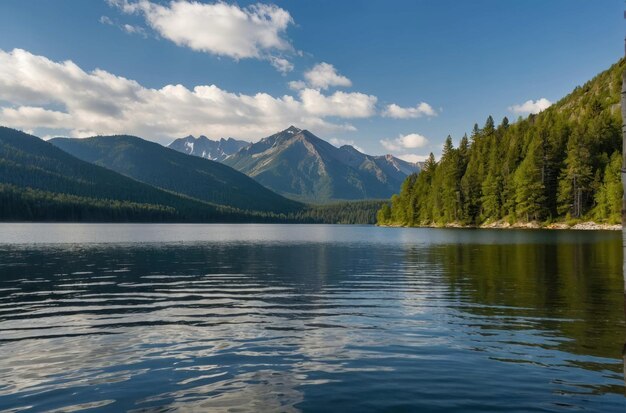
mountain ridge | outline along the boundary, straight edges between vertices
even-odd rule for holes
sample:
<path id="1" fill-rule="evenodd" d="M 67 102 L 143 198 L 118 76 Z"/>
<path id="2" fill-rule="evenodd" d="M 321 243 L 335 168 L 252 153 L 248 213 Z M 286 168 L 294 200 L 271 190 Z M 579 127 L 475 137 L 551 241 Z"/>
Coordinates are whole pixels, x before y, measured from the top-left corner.
<path id="1" fill-rule="evenodd" d="M 402 182 L 409 173 L 416 173 L 420 170 L 419 166 L 388 155 L 373 156 L 362 153 L 352 146 L 346 145 L 339 148 L 307 131 L 293 126 L 247 146 L 225 159 L 224 163 L 252 177 L 265 186 L 289 198 L 307 202 L 323 203 L 342 200 L 377 199 L 386 198 L 398 190 Z"/>
<path id="2" fill-rule="evenodd" d="M 279 213 L 288 213 L 301 209 L 302 205 L 272 192 L 254 180 L 224 164 L 199 157 L 187 155 L 141 138 L 127 135 L 99 136 L 81 139 L 55 138 L 49 142 L 82 160 L 99 165 L 153 186 L 182 194 L 203 201 L 243 210 Z"/>
<path id="3" fill-rule="evenodd" d="M 214 204 L 193 198 L 187 195 L 158 188 L 123 175 L 101 166 L 82 160 L 39 138 L 11 128 L 0 127 L 0 221 L 61 222 L 173 222 L 198 223 L 221 222 L 278 222 L 375 224 L 375 214 L 383 201 L 363 201 L 319 206 L 298 204 L 298 209 L 288 213 L 246 211 Z M 200 163 L 213 162 L 197 158 Z M 260 186 L 249 178 L 244 176 L 246 180 Z M 178 154 L 186 159 L 190 156 Z M 165 151 L 174 151 L 161 147 Z"/>
<path id="4" fill-rule="evenodd" d="M 148 185 L 105 168 L 79 159 L 53 145 L 34 136 L 14 129 L 0 126 L 0 211 L 0 217 L 4 220 L 47 220 L 68 221 L 145 222 L 165 221 L 180 222 L 206 222 L 252 220 L 236 210 L 185 197 Z"/>
<path id="5" fill-rule="evenodd" d="M 236 139 L 230 137 L 217 140 L 212 140 L 203 135 L 196 137 L 189 135 L 185 137 L 177 139 L 170 143 L 167 147 L 189 155 L 196 156 L 207 159 L 220 162 L 240 149 L 250 144 L 250 142 Z"/>

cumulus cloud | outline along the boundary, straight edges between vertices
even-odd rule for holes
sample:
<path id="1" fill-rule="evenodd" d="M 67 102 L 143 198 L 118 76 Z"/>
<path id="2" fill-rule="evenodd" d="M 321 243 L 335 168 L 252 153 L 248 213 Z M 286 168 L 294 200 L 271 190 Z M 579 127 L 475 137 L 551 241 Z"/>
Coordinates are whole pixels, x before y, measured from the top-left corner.
<path id="1" fill-rule="evenodd" d="M 57 111 L 44 109 L 45 108 L 26 106 L 22 106 L 16 109 L 14 108 L 0 108 L 0 117 L 3 123 L 25 127 L 32 125 L 38 125 L 38 127 L 57 129 L 65 127 L 65 124 L 71 121 L 71 117 L 69 114 Z"/>
<path id="2" fill-rule="evenodd" d="M 323 62 L 316 65 L 311 69 L 304 73 L 304 80 L 290 81 L 288 84 L 289 88 L 304 94 L 311 99 L 314 99 L 315 95 L 321 93 L 319 91 L 325 90 L 331 87 L 348 87 L 352 86 L 352 82 L 346 77 L 339 74 L 334 66 L 328 63 Z M 436 117 L 437 113 L 427 102 L 421 102 L 415 107 L 402 107 L 396 104 L 387 105 L 379 114 L 385 117 L 399 119 L 418 118 L 423 116 Z M 357 100 L 361 103 L 361 108 L 345 108 L 344 111 L 353 111 L 366 114 L 356 117 L 366 117 L 374 115 L 370 110 L 373 110 L 377 100 L 376 97 L 359 94 L 361 98 Z M 340 100 L 343 92 L 336 92 L 333 96 L 334 100 Z"/>
<path id="3" fill-rule="evenodd" d="M 334 86 L 349 87 L 353 84 L 348 78 L 339 74 L 333 65 L 324 62 L 316 65 L 311 69 L 303 74 L 308 85 L 313 88 L 320 89 L 326 89 Z"/>
<path id="4" fill-rule="evenodd" d="M 383 147 L 389 151 L 394 152 L 402 151 L 407 149 L 411 149 L 420 148 L 425 146 L 430 142 L 427 138 L 422 135 L 415 133 L 405 135 L 401 135 L 397 138 L 393 139 L 384 139 L 380 141 Z"/>
<path id="5" fill-rule="evenodd" d="M 514 105 L 509 107 L 508 110 L 514 113 L 519 114 L 535 114 L 540 112 L 546 109 L 552 105 L 552 102 L 545 98 L 541 98 L 535 101 L 529 100 L 521 104 Z"/>
<path id="6" fill-rule="evenodd" d="M 318 90 L 306 88 L 300 91 L 300 99 L 305 110 L 309 113 L 318 116 L 334 116 L 346 118 L 366 118 L 376 115 L 376 107 L 377 97 L 356 92 L 349 93 L 338 91 L 330 95 L 324 95 Z"/>
<path id="7" fill-rule="evenodd" d="M 303 81 L 289 81 L 288 84 L 289 88 L 293 90 L 300 90 L 306 88 L 306 83 Z"/>
<path id="8" fill-rule="evenodd" d="M 244 7 L 223 2 L 205 3 L 184 0 L 172 1 L 168 4 L 159 4 L 146 0 L 108 0 L 109 4 L 117 7 L 125 13 L 142 15 L 149 26 L 164 38 L 180 46 L 187 47 L 193 50 L 236 59 L 253 58 L 267 60 L 280 71 L 284 73 L 293 69 L 293 65 L 283 57 L 277 57 L 275 52 L 293 51 L 293 47 L 285 34 L 288 27 L 294 22 L 289 12 L 277 6 L 259 3 Z"/>
<path id="9" fill-rule="evenodd" d="M 422 162 L 426 161 L 430 155 L 405 154 L 401 155 L 397 155 L 396 157 L 405 161 L 413 163 Z"/>
<path id="10" fill-rule="evenodd" d="M 294 69 L 294 65 L 288 60 L 287 59 L 273 56 L 270 56 L 269 59 L 271 65 L 282 74 L 284 75 L 289 72 L 290 72 Z"/>
<path id="11" fill-rule="evenodd" d="M 398 119 L 419 118 L 425 116 L 432 117 L 437 115 L 436 111 L 427 103 L 421 101 L 417 106 L 413 107 L 402 107 L 396 104 L 387 105 L 383 112 L 383 116 Z"/>
<path id="12" fill-rule="evenodd" d="M 62 133 L 77 137 L 99 134 L 117 134 L 128 133 L 163 142 L 173 137 L 186 135 L 235 136 L 252 139 L 271 134 L 290 124 L 294 124 L 324 133 L 341 130 L 356 130 L 344 120 L 376 116 L 376 96 L 338 91 L 327 96 L 319 90 L 303 88 L 294 96 L 286 95 L 275 97 L 265 93 L 249 95 L 230 92 L 213 85 L 198 85 L 191 89 L 178 84 L 165 85 L 159 89 L 147 88 L 135 81 L 98 69 L 88 72 L 71 61 L 55 62 L 19 49 L 7 52 L 0 49 L 0 124 L 30 130 L 38 128 L 53 128 Z"/>

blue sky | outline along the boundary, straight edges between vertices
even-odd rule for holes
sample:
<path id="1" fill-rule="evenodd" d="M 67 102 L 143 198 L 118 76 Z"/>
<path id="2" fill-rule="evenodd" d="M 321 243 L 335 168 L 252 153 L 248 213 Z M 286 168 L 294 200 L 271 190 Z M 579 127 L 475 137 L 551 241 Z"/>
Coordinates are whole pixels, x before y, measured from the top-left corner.
<path id="1" fill-rule="evenodd" d="M 504 115 L 513 120 L 554 102 L 618 60 L 624 53 L 623 2 L 619 0 L 429 1 L 306 1 L 242 2 L 225 4 L 137 0 L 59 0 L 54 2 L 3 0 L 0 4 L 0 123 L 33 132 L 41 136 L 130 133 L 163 143 L 190 133 L 212 137 L 231 136 L 255 140 L 295 123 L 334 143 L 350 142 L 370 154 L 392 153 L 416 160 L 432 151 L 438 153 L 445 137 L 450 133 L 456 141 L 477 122 L 482 125 L 490 113 L 498 122 Z"/>

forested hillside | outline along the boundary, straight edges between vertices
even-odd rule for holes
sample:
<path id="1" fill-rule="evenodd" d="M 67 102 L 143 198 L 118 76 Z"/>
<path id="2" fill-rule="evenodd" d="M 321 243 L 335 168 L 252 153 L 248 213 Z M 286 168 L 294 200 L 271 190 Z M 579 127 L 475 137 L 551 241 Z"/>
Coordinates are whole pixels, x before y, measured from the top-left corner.
<path id="1" fill-rule="evenodd" d="M 620 178 L 621 158 L 621 127 L 620 98 L 622 74 L 626 66 L 623 59 L 616 64 L 541 113 L 511 124 L 505 117 L 498 126 L 489 116 L 482 129 L 476 124 L 470 137 L 464 136 L 455 148 L 450 136 L 446 140 L 440 161 L 436 163 L 432 154 L 419 175 L 411 175 L 404 181 L 399 195 L 395 195 L 377 214 L 378 224 L 411 226 L 456 224 L 465 225 L 480 225 L 498 221 L 513 222 L 542 222 L 592 220 L 617 224 L 620 220 L 622 190 Z"/>
<path id="2" fill-rule="evenodd" d="M 360 201 L 350 201 L 308 206 L 301 211 L 289 216 L 300 222 L 311 223 L 353 224 L 376 224 L 376 213 L 386 201 L 382 200 L 364 200 Z"/>
<path id="3" fill-rule="evenodd" d="M 280 217 L 254 215 L 177 195 L 131 179 L 109 170 L 83 161 L 34 136 L 10 128 L 0 127 L 0 220 L 41 221 L 111 221 L 156 222 L 160 221 L 175 222 L 227 222 L 275 220 Z"/>
<path id="4" fill-rule="evenodd" d="M 278 200 L 276 208 L 292 207 L 288 213 L 255 211 L 251 212 L 217 205 L 187 196 L 163 190 L 135 180 L 105 168 L 83 161 L 36 137 L 10 128 L 0 127 L 0 221 L 57 221 L 80 222 L 291 222 L 314 223 L 375 223 L 375 214 L 382 201 L 370 201 L 317 206 L 300 204 L 285 199 L 264 189 L 239 195 L 233 192 L 261 186 L 234 170 L 228 172 L 242 178 L 246 187 L 234 186 L 229 188 L 233 196 L 259 196 L 259 202 L 273 200 L 269 197 L 263 198 L 263 194 L 267 192 Z M 208 182 L 218 174 L 209 175 L 209 171 L 205 165 L 208 161 L 199 158 L 191 158 L 191 165 L 197 168 L 195 172 L 188 169 L 189 177 L 196 173 L 204 173 Z M 175 167 L 176 156 L 168 161 L 174 162 L 173 166 L 162 165 L 162 172 Z M 145 159 L 150 171 L 157 175 L 154 167 Z M 191 157 L 160 148 L 177 156 Z M 142 162 L 135 162 L 132 167 L 141 168 Z M 155 162 L 166 162 L 155 155 Z M 219 171 L 227 166 L 217 164 Z M 230 183 L 239 181 L 231 179 Z"/>
<path id="5" fill-rule="evenodd" d="M 56 138 L 49 141 L 54 145 L 80 159 L 112 170 L 141 182 L 160 188 L 214 204 L 227 206 L 243 210 L 278 214 L 300 211 L 305 205 L 285 198 L 273 192 L 246 175 L 223 164 L 196 156 L 190 156 L 134 136 L 100 136 L 82 139 Z"/>

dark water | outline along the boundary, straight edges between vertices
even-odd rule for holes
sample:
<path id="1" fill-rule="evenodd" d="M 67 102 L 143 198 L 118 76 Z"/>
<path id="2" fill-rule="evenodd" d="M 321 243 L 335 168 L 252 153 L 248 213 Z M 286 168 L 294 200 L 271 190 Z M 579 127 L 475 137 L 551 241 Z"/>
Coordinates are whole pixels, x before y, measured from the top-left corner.
<path id="1" fill-rule="evenodd" d="M 621 237 L 620 232 L 590 232 L 403 229 L 345 226 L 223 225 L 0 225 L 0 410 L 19 411 L 173 411 L 314 411 L 318 412 L 417 411 L 575 411 L 626 412 L 622 356 L 625 329 Z"/>

